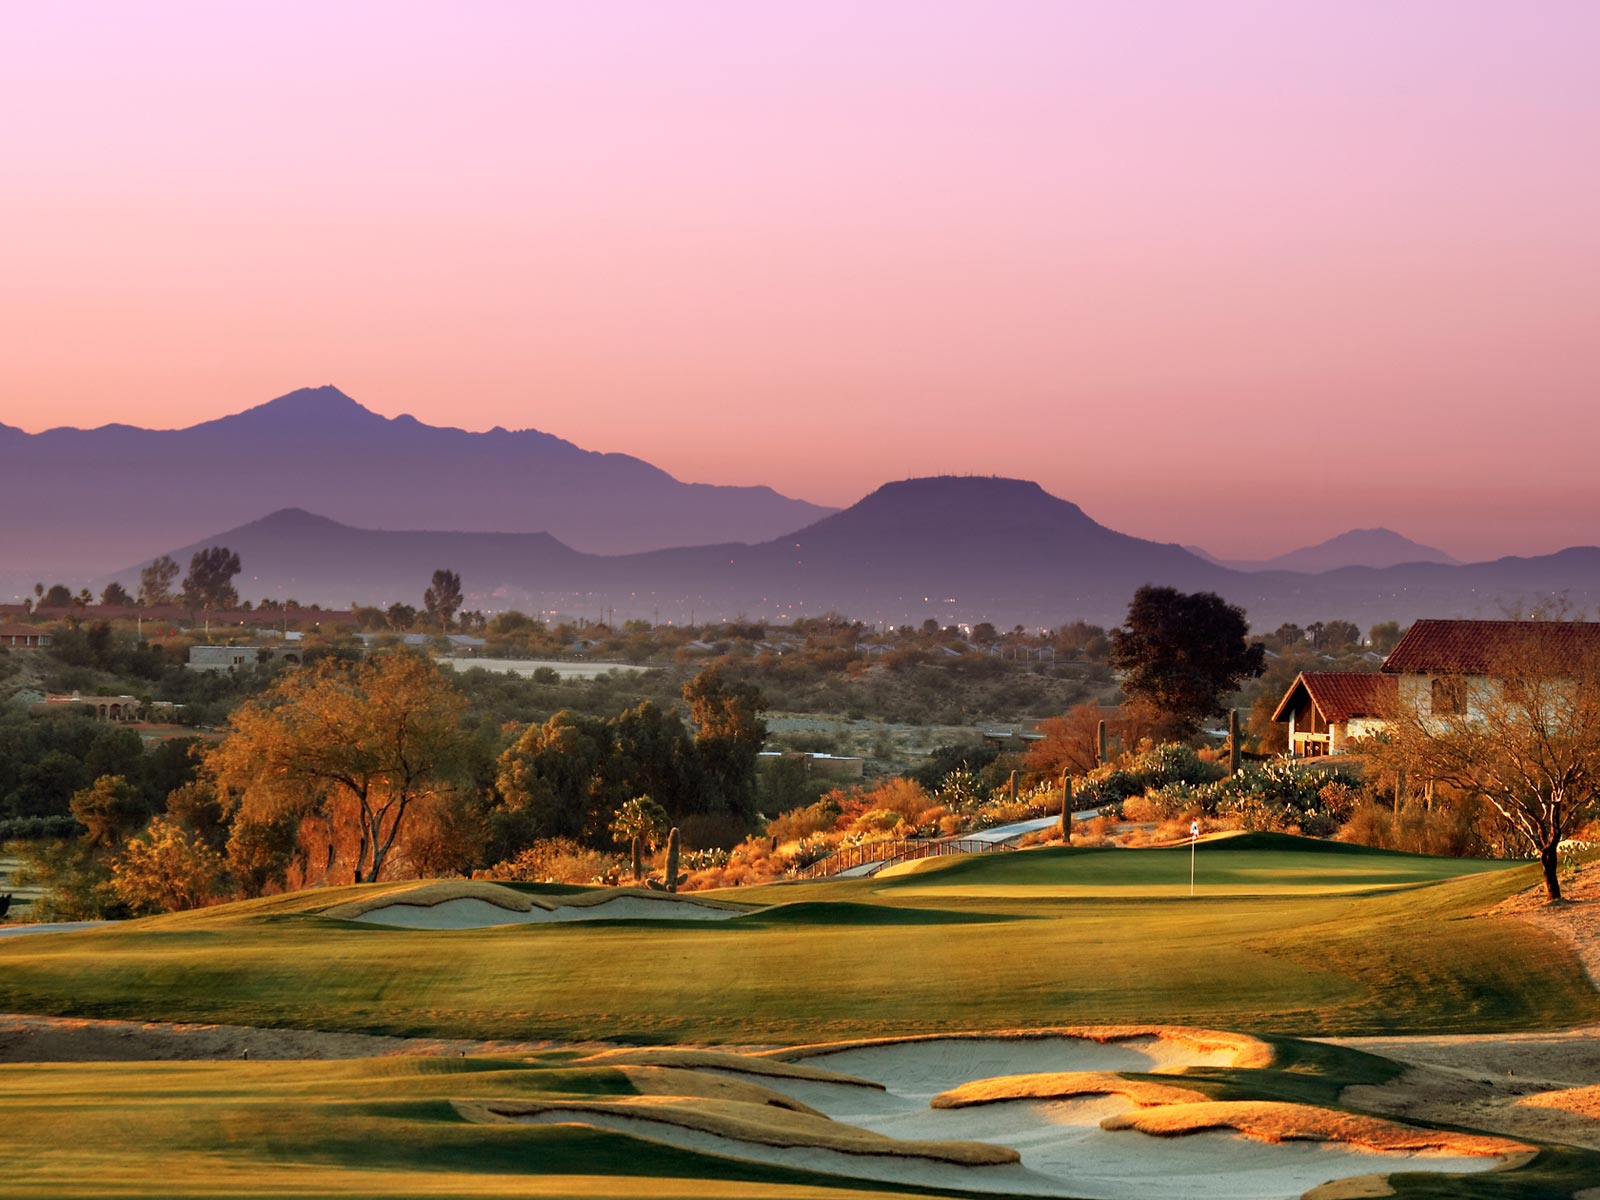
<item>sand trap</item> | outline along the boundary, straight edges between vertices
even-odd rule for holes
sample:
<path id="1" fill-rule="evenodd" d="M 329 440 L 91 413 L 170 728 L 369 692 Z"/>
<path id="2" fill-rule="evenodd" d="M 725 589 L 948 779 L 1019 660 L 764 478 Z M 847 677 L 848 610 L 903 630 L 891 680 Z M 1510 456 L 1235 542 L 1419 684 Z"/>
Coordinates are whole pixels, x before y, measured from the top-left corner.
<path id="1" fill-rule="evenodd" d="M 1169 1072 L 1192 1066 L 1267 1066 L 1271 1060 L 1270 1047 L 1248 1036 L 1186 1028 L 1098 1027 L 1039 1034 L 973 1036 L 960 1035 L 795 1047 L 772 1053 L 786 1061 L 802 1061 L 834 1071 L 879 1081 L 898 1094 L 930 1098 L 973 1081 L 1026 1074 L 1080 1072 Z"/>
<path id="2" fill-rule="evenodd" d="M 446 901 L 434 905 L 390 904 L 355 917 L 357 921 L 401 928 L 463 930 L 522 924 L 610 920 L 728 920 L 741 914 L 681 900 L 647 900 L 631 897 L 622 897 L 597 905 L 580 907 L 563 906 L 548 910 L 536 908 L 523 912 L 506 910 L 488 902 L 470 898 Z"/>
<path id="3" fill-rule="evenodd" d="M 606 889 L 551 896 L 532 896 L 497 884 L 475 881 L 456 881 L 418 886 L 369 896 L 328 909 L 324 916 L 401 928 L 464 930 L 522 924 L 606 920 L 727 920 L 752 910 L 713 901 L 691 899 L 672 894 L 630 889 Z"/>
<path id="4" fill-rule="evenodd" d="M 1294 1106 L 1224 1106 L 1193 1102 L 1186 1088 L 1118 1079 L 1109 1072 L 1174 1070 L 1186 1065 L 1269 1065 L 1268 1048 L 1253 1039 L 1195 1029 L 1124 1028 L 1081 1030 L 1077 1036 L 961 1036 L 790 1048 L 765 1055 L 884 1084 L 884 1091 L 814 1078 L 766 1077 L 761 1084 L 839 1123 L 913 1145 L 981 1142 L 1016 1149 L 1022 1162 L 974 1167 L 922 1161 L 914 1154 L 839 1153 L 837 1147 L 773 1146 L 745 1141 L 725 1129 L 652 1124 L 613 1107 L 600 1116 L 605 1127 L 687 1148 L 877 1181 L 1035 1196 L 1073 1196 L 1091 1200 L 1142 1200 L 1153 1195 L 1181 1200 L 1293 1200 L 1327 1181 L 1398 1171 L 1472 1172 L 1493 1169 L 1519 1147 L 1499 1139 L 1474 1139 L 1465 1152 L 1440 1152 L 1441 1135 L 1386 1122 Z M 1152 1124 L 1159 1138 L 1136 1131 L 1132 1125 L 1146 1113 L 1164 1114 Z M 710 1073 L 737 1076 L 737 1064 L 715 1063 Z M 1167 1101 L 1166 1107 L 1136 1108 L 1139 1101 Z M 539 1121 L 577 1120 L 543 1112 Z M 1357 1145 L 1333 1140 L 1345 1134 L 1357 1135 Z"/>

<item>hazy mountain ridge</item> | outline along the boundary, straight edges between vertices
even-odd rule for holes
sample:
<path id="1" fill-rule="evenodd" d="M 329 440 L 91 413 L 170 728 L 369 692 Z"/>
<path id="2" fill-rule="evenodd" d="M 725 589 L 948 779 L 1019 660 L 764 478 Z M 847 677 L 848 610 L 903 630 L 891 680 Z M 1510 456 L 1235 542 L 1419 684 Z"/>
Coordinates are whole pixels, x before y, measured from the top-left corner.
<path id="1" fill-rule="evenodd" d="M 1442 550 L 1419 543 L 1387 528 L 1377 527 L 1368 529 L 1352 529 L 1312 546 L 1303 547 L 1263 560 L 1233 560 L 1219 558 L 1195 547 L 1190 548 L 1210 561 L 1241 571 L 1294 571 L 1314 574 L 1356 566 L 1380 568 L 1419 563 L 1459 564 L 1457 560 Z"/>
<path id="2" fill-rule="evenodd" d="M 130 546 L 152 552 L 292 505 L 365 528 L 470 529 L 492 525 L 525 532 L 547 531 L 568 543 L 599 552 L 624 552 L 709 541 L 760 541 L 834 511 L 765 488 L 684 483 L 640 458 L 590 451 L 536 429 L 473 432 L 427 425 L 408 415 L 386 419 L 332 387 L 302 389 L 235 414 L 176 430 L 151 430 L 124 423 L 84 430 L 64 425 L 34 435 L 7 428 L 0 432 L 0 507 L 29 517 L 0 528 L 0 561 L 20 569 L 46 571 L 66 563 L 100 563 L 103 571 L 128 560 Z"/>
<path id="3" fill-rule="evenodd" d="M 834 610 L 867 621 L 988 620 L 1000 624 L 1055 624 L 1078 617 L 1107 625 L 1121 620 L 1132 592 L 1144 582 L 1215 591 L 1245 608 L 1256 628 L 1335 617 L 1366 623 L 1427 615 L 1493 617 L 1559 592 L 1581 607 L 1600 601 L 1600 548 L 1575 548 L 1552 555 L 1464 565 L 1417 563 L 1385 568 L 1349 567 L 1317 575 L 1283 571 L 1241 572 L 1207 561 L 1182 548 L 1119 534 L 1031 482 L 977 477 L 938 477 L 889 483 L 851 507 L 780 538 L 607 556 L 580 552 L 545 534 L 366 530 L 343 525 L 301 510 L 286 510 L 172 551 L 180 562 L 205 545 L 225 544 L 240 552 L 246 569 L 238 584 L 243 597 L 277 596 L 327 604 L 417 602 L 432 570 L 444 566 L 461 573 L 471 607 L 507 608 L 673 619 L 751 616 L 782 619 Z M 116 576 L 129 584 L 138 572 L 132 567 Z"/>

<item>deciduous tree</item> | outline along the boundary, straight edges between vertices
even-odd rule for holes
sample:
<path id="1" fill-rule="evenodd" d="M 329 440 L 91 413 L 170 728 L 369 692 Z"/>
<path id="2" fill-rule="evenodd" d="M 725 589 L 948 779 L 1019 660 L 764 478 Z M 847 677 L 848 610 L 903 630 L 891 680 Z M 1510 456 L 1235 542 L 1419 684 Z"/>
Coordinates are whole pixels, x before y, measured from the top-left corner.
<path id="1" fill-rule="evenodd" d="M 101 593 L 100 602 L 101 606 L 118 607 L 129 606 L 132 602 L 132 598 L 120 582 L 113 581 L 106 586 Z"/>
<path id="2" fill-rule="evenodd" d="M 415 804 L 450 786 L 461 764 L 463 699 L 434 663 L 422 656 L 396 651 L 357 665 L 329 658 L 283 677 L 260 700 L 247 702 L 232 714 L 230 734 L 207 756 L 205 767 L 225 804 L 246 825 L 270 830 L 284 814 L 321 817 L 329 825 L 331 855 L 349 858 L 353 877 L 358 883 L 378 880 Z M 346 853 L 339 833 L 348 830 L 356 848 Z"/>
<path id="3" fill-rule="evenodd" d="M 1243 610 L 1212 593 L 1184 594 L 1173 588 L 1146 585 L 1135 593 L 1123 628 L 1112 630 L 1111 667 L 1123 673 L 1123 690 L 1130 698 L 1144 701 L 1171 719 L 1175 732 L 1190 733 L 1206 718 L 1223 712 L 1223 699 L 1245 679 L 1261 675 L 1266 655 L 1263 646 L 1246 644 L 1248 625 Z"/>
<path id="4" fill-rule="evenodd" d="M 161 555 L 141 570 L 138 592 L 138 601 L 141 606 L 150 607 L 170 604 L 173 599 L 172 588 L 180 572 L 180 566 L 168 555 Z"/>
<path id="5" fill-rule="evenodd" d="M 442 632 L 449 631 L 454 615 L 461 605 L 463 597 L 459 573 L 440 568 L 433 573 L 431 583 L 424 593 L 424 608 L 432 621 L 436 622 Z"/>
<path id="6" fill-rule="evenodd" d="M 1528 621 L 1502 626 L 1482 674 L 1443 676 L 1431 688 L 1399 689 L 1383 735 L 1372 740 L 1369 750 L 1376 766 L 1403 774 L 1413 788 L 1441 784 L 1491 805 L 1506 829 L 1540 860 L 1548 899 L 1561 899 L 1558 846 L 1600 813 L 1600 638 L 1562 636 L 1553 629 L 1559 621 Z M 1461 699 L 1461 704 L 1434 705 L 1435 694 Z"/>
<path id="7" fill-rule="evenodd" d="M 186 603 L 206 613 L 208 619 L 211 610 L 232 608 L 238 604 L 238 594 L 231 580 L 241 572 L 241 562 L 238 554 L 222 546 L 214 546 L 192 555 L 189 571 L 183 582 L 183 593 Z"/>

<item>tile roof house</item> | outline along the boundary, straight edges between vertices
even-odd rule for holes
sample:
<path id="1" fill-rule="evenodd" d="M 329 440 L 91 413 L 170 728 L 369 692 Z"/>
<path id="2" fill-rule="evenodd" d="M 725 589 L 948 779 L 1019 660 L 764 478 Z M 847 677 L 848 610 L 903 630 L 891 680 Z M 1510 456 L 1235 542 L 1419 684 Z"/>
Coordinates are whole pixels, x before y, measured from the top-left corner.
<path id="1" fill-rule="evenodd" d="M 1349 741 L 1371 733 L 1381 726 L 1383 715 L 1396 693 L 1395 679 L 1375 673 L 1321 672 L 1302 672 L 1288 689 L 1273 715 L 1273 721 L 1288 724 L 1289 752 L 1296 757 L 1313 757 L 1344 752 Z"/>
<path id="2" fill-rule="evenodd" d="M 1427 715 L 1446 716 L 1471 712 L 1472 697 L 1493 684 L 1497 672 L 1524 655 L 1537 654 L 1542 662 L 1600 663 L 1600 622 L 1425 619 L 1413 623 L 1383 663 L 1378 674 L 1330 672 L 1304 673 L 1294 681 L 1275 711 L 1273 721 L 1289 724 L 1290 753 L 1298 758 L 1341 752 L 1351 739 L 1379 731 L 1384 723 L 1384 714 L 1398 704 Z"/>

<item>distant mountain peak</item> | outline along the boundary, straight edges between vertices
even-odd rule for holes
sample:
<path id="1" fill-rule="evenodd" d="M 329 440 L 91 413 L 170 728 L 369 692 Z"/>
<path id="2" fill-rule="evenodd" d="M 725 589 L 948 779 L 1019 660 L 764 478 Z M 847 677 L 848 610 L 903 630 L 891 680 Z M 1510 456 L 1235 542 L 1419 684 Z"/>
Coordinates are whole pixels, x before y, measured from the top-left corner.
<path id="1" fill-rule="evenodd" d="M 1458 561 L 1442 550 L 1416 542 L 1393 530 L 1383 527 L 1350 529 L 1314 545 L 1303 547 L 1268 559 L 1248 562 L 1221 560 L 1227 566 L 1248 571 L 1277 570 L 1318 573 L 1350 567 L 1384 568 L 1417 563 L 1458 565 Z"/>
<path id="2" fill-rule="evenodd" d="M 386 419 L 371 411 L 332 384 L 297 389 L 228 417 L 207 423 L 213 425 L 223 422 L 269 423 L 288 425 L 312 421 L 320 423 L 334 421 L 344 424 L 357 422 L 382 423 Z"/>

